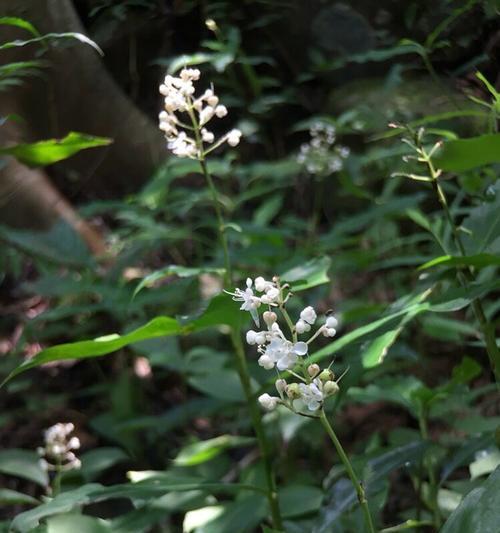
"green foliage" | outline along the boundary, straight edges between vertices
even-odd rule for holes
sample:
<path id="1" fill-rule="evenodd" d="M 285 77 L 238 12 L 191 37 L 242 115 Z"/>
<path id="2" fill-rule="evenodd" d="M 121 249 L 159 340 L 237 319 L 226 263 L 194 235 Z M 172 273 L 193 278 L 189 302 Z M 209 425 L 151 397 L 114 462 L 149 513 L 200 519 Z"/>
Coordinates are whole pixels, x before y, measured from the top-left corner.
<path id="1" fill-rule="evenodd" d="M 49 165 L 68 158 L 82 150 L 90 148 L 109 145 L 112 141 L 109 139 L 87 135 L 76 132 L 70 132 L 67 136 L 62 139 L 54 139 L 41 141 L 30 144 L 20 144 L 8 147 L 0 148 L 0 154 L 13 156 L 21 162 L 29 166 L 36 167 Z"/>
<path id="2" fill-rule="evenodd" d="M 494 2 L 436 2 L 432 7 L 410 1 L 384 22 L 384 5 L 376 22 L 362 6 L 292 6 L 285 2 L 181 2 L 169 7 L 168 33 L 161 4 L 150 0 L 102 1 L 92 3 L 85 23 L 99 44 L 128 60 L 114 65 L 115 80 L 131 79 L 130 96 L 139 95 L 141 109 L 157 109 L 153 65 L 174 74 L 185 66 L 202 66 L 207 88 L 212 82 L 221 102 L 231 109 L 226 124 L 243 130 L 242 146 L 225 154 L 212 153 L 207 161 L 217 192 L 207 189 L 196 160 L 168 157 L 142 188 L 124 198 L 101 199 L 79 206 L 82 216 L 99 220 L 109 243 L 106 259 L 96 258 L 70 226 L 59 222 L 47 231 L 28 231 L 0 225 L 0 293 L 7 299 L 0 332 L 0 370 L 7 407 L 0 415 L 2 434 L 0 503 L 5 506 L 6 532 L 101 532 L 274 533 L 267 494 L 267 460 L 274 466 L 284 530 L 291 533 L 363 531 L 363 516 L 345 466 L 313 418 L 301 417 L 281 408 L 261 415 L 269 451 L 253 428 L 261 413 L 248 411 L 248 400 L 274 391 L 275 378 L 258 365 L 254 350 L 244 348 L 243 370 L 234 339 L 250 328 L 261 330 L 226 292 L 245 287 L 246 278 L 278 276 L 292 287 L 289 308 L 292 322 L 307 305 L 314 305 L 320 325 L 331 310 L 339 322 L 335 339 L 319 336 L 306 362 L 332 368 L 340 391 L 325 404 L 326 413 L 363 484 L 377 531 L 494 532 L 499 520 L 499 439 L 493 352 L 498 343 L 500 268 L 499 95 L 489 51 L 481 50 L 475 27 L 488 37 L 496 19 Z M 3 16 L 0 21 L 30 37 L 0 44 L 0 51 L 34 45 L 36 57 L 0 66 L 0 90 L 9 91 L 49 66 L 45 51 L 72 38 L 101 50 L 95 42 L 78 33 L 41 34 L 28 20 Z M 0 156 L 13 156 L 28 166 L 49 166 L 84 149 L 108 145 L 113 140 L 73 132 L 62 138 L 0 148 Z M 36 449 L 43 445 L 43 430 L 58 421 L 75 422 L 81 467 L 57 474 L 44 468 Z M 340 167 L 319 175 L 300 162 L 300 144 L 310 142 L 309 129 L 319 122 L 335 128 L 335 145 L 350 147 Z M 229 285 L 219 231 L 227 240 L 234 284 Z M 90 183 L 77 182 L 86 199 L 97 196 Z M 223 213 L 223 225 L 214 214 L 214 200 Z M 152 48 L 179 55 L 154 57 Z M 203 26 L 202 18 L 214 18 L 212 30 Z"/>

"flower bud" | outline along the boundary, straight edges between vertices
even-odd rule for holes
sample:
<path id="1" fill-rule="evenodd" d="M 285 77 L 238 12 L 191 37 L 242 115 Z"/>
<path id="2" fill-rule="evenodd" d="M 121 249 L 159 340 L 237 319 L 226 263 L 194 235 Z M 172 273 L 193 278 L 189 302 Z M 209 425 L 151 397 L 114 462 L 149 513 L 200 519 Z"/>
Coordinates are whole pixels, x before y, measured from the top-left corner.
<path id="1" fill-rule="evenodd" d="M 274 366 L 274 361 L 267 355 L 262 355 L 258 360 L 258 364 L 264 368 L 268 370 L 270 370 L 275 367 Z"/>
<path id="2" fill-rule="evenodd" d="M 293 400 L 293 399 L 297 399 L 301 397 L 299 386 L 297 383 L 292 383 L 286 387 L 285 391 L 288 397 Z"/>
<path id="3" fill-rule="evenodd" d="M 299 319 L 296 324 L 295 327 L 296 330 L 298 334 L 302 334 L 311 330 L 311 326 L 303 320 L 301 319 Z"/>
<path id="4" fill-rule="evenodd" d="M 318 364 L 313 364 L 309 365 L 307 370 L 310 377 L 312 378 L 316 377 L 319 372 L 320 372 L 320 368 Z"/>
<path id="5" fill-rule="evenodd" d="M 279 400 L 277 397 L 273 397 L 266 393 L 265 393 L 260 396 L 259 396 L 258 400 L 262 407 L 269 411 L 273 410 L 277 407 Z"/>
<path id="6" fill-rule="evenodd" d="M 339 387 L 337 383 L 334 381 L 326 381 L 323 386 L 323 392 L 325 396 L 330 396 L 335 394 L 339 391 Z"/>
<path id="7" fill-rule="evenodd" d="M 300 314 L 300 319 L 307 323 L 311 325 L 316 321 L 317 316 L 315 311 L 313 307 L 311 306 L 307 306 L 309 307 L 304 308 Z"/>
<path id="8" fill-rule="evenodd" d="M 286 380 L 284 379 L 279 379 L 275 382 L 275 386 L 279 394 L 281 395 L 285 392 L 287 385 Z"/>
<path id="9" fill-rule="evenodd" d="M 330 370 L 328 369 L 324 369 L 318 376 L 320 380 L 324 383 L 329 382 L 327 381 L 332 381 L 335 377 L 334 373 Z"/>
<path id="10" fill-rule="evenodd" d="M 216 32 L 218 29 L 218 27 L 216 23 L 213 19 L 207 19 L 205 22 L 206 27 L 211 31 Z"/>
<path id="11" fill-rule="evenodd" d="M 326 324 L 325 324 L 327 328 L 337 328 L 338 324 L 338 320 L 333 316 L 328 316 L 326 320 Z"/>
<path id="12" fill-rule="evenodd" d="M 246 334 L 246 342 L 250 345 L 255 345 L 257 342 L 257 337 L 258 333 L 257 332 L 253 330 L 249 330 Z"/>
<path id="13" fill-rule="evenodd" d="M 277 320 L 277 314 L 271 311 L 265 311 L 263 314 L 263 319 L 265 323 L 269 326 L 270 326 L 276 322 Z"/>

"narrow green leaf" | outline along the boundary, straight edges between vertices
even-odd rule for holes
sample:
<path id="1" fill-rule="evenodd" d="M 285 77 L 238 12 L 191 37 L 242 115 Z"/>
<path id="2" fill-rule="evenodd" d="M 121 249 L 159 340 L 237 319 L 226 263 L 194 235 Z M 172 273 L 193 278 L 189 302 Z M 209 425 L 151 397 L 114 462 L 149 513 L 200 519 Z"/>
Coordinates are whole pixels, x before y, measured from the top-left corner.
<path id="1" fill-rule="evenodd" d="M 102 520 L 94 517 L 73 513 L 64 514 L 50 518 L 47 522 L 47 533 L 67 533 L 70 531 L 74 531 L 80 533 L 112 533 L 111 526 Z"/>
<path id="2" fill-rule="evenodd" d="M 21 493 L 17 491 L 9 489 L 0 489 L 0 505 L 15 505 L 19 504 L 30 505 L 36 505 L 40 502 L 35 498 L 29 495 Z"/>
<path id="3" fill-rule="evenodd" d="M 323 491 L 316 487 L 308 485 L 290 485 L 279 490 L 279 503 L 283 518 L 291 518 L 318 511 L 321 505 L 323 498 Z"/>
<path id="4" fill-rule="evenodd" d="M 500 162 L 500 134 L 489 134 L 471 138 L 454 140 L 445 142 L 441 148 L 434 157 L 434 162 L 436 167 L 448 171 L 459 172 L 471 169 L 480 166 Z"/>
<path id="5" fill-rule="evenodd" d="M 418 271 L 440 265 L 449 266 L 473 266 L 477 268 L 481 268 L 493 265 L 500 265 L 500 256 L 489 254 L 476 254 L 478 255 L 466 256 L 456 256 L 444 255 L 427 262 L 419 267 L 418 266 Z"/>
<path id="6" fill-rule="evenodd" d="M 18 27 L 27 31 L 37 38 L 41 36 L 37 29 L 28 21 L 24 19 L 17 17 L 0 17 L 0 25 L 8 25 Z"/>
<path id="7" fill-rule="evenodd" d="M 81 359 L 100 356 L 108 354 L 126 346 L 140 341 L 157 337 L 175 335 L 183 333 L 184 329 L 175 319 L 168 317 L 156 317 L 145 325 L 124 335 L 113 334 L 91 340 L 82 341 L 54 346 L 41 351 L 33 358 L 23 363 L 11 372 L 8 377 L 4 380 L 0 386 L 2 386 L 15 376 L 27 370 L 49 362 L 72 359 Z"/>
<path id="8" fill-rule="evenodd" d="M 255 442 L 255 438 L 227 435 L 223 435 L 212 439 L 197 442 L 189 445 L 182 448 L 177 456 L 174 460 L 174 463 L 179 466 L 192 466 L 200 464 L 209 460 L 217 456 L 225 450 L 230 448 L 247 446 L 251 445 Z"/>
<path id="9" fill-rule="evenodd" d="M 0 472 L 26 479 L 44 487 L 48 486 L 48 479 L 47 472 L 39 465 L 39 457 L 34 451 L 19 449 L 11 449 L 0 451 Z"/>
<path id="10" fill-rule="evenodd" d="M 283 282 L 287 282 L 291 284 L 293 291 L 297 292 L 329 282 L 328 270 L 331 264 L 331 258 L 324 256 L 322 257 L 312 259 L 287 271 L 280 276 Z"/>
<path id="11" fill-rule="evenodd" d="M 402 327 L 387 332 L 373 340 L 367 348 L 363 349 L 362 360 L 363 367 L 370 368 L 382 363 L 388 351 L 399 335 L 402 330 Z"/>
<path id="12" fill-rule="evenodd" d="M 83 34 L 75 32 L 66 32 L 64 33 L 49 33 L 41 36 L 26 40 L 18 40 L 10 41 L 1 45 L 0 46 L 0 50 L 24 46 L 35 43 L 42 43 L 44 46 L 47 41 L 55 40 L 75 39 L 94 48 L 102 57 L 104 54 L 100 47 L 93 41 Z"/>
<path id="13" fill-rule="evenodd" d="M 484 533 L 488 532 L 495 533 L 498 531 L 499 521 L 500 497 L 500 467 L 498 467 L 482 485 L 468 493 L 456 509 L 447 520 L 440 533 Z"/>
<path id="14" fill-rule="evenodd" d="M 178 265 L 170 265 L 162 269 L 156 271 L 143 278 L 134 291 L 134 296 L 142 290 L 143 288 L 152 286 L 157 282 L 170 276 L 177 276 L 182 278 L 199 276 L 201 274 L 208 273 L 223 276 L 225 272 L 225 268 L 205 267 L 198 268 L 192 267 L 186 267 Z"/>
<path id="15" fill-rule="evenodd" d="M 85 149 L 96 147 L 109 145 L 112 141 L 107 138 L 97 137 L 76 132 L 70 132 L 67 136 L 62 139 L 55 139 L 45 140 L 29 144 L 22 144 L 0 148 L 0 154 L 13 156 L 21 162 L 29 166 L 35 167 L 49 165 L 68 158 Z"/>

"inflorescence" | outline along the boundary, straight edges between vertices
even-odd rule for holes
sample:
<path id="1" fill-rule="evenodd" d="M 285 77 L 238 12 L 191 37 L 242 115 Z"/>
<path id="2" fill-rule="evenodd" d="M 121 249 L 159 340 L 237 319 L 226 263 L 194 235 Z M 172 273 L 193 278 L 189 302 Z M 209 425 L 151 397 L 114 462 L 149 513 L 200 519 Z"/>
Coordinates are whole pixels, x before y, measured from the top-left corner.
<path id="1" fill-rule="evenodd" d="M 44 431 L 44 447 L 39 447 L 37 451 L 40 457 L 40 465 L 44 470 L 61 471 L 76 469 L 80 468 L 81 464 L 80 460 L 76 456 L 74 451 L 80 449 L 80 441 L 76 436 L 70 437 L 70 435 L 74 430 L 74 425 L 71 423 L 58 423 Z"/>
<path id="2" fill-rule="evenodd" d="M 254 280 L 247 278 L 245 289 L 235 289 L 234 293 L 228 292 L 235 301 L 242 303 L 240 309 L 251 313 L 258 330 L 249 330 L 246 334 L 246 340 L 249 345 L 256 346 L 259 355 L 258 364 L 268 370 L 276 369 L 279 375 L 275 385 L 279 396 L 272 396 L 266 393 L 259 397 L 260 404 L 267 410 L 273 410 L 280 404 L 299 414 L 305 414 L 309 411 L 317 411 L 323 407 L 324 400 L 338 392 L 339 386 L 334 374 L 330 369 L 322 369 L 316 364 L 307 364 L 309 345 L 321 335 L 328 337 L 335 337 L 338 320 L 332 315 L 328 315 L 322 325 L 316 328 L 317 314 L 312 306 L 305 307 L 300 313 L 298 320 L 294 323 L 286 310 L 286 304 L 291 296 L 288 284 L 281 284 L 278 277 L 274 277 L 272 281 L 267 281 L 262 277 L 258 277 Z M 275 310 L 279 312 L 287 325 L 290 334 L 288 339 L 278 321 L 278 315 Z M 285 371 L 296 377 L 300 382 L 288 383 L 279 373 Z M 261 330 L 259 310 L 262 306 L 267 308 L 261 316 L 267 328 Z M 299 336 L 310 334 L 307 340 L 299 340 Z M 314 327 L 314 332 L 310 333 Z"/>
<path id="3" fill-rule="evenodd" d="M 325 124 L 322 122 L 315 122 L 311 127 L 309 131 L 311 138 L 309 142 L 301 145 L 299 154 L 297 156 L 297 162 L 305 167 L 306 171 L 310 174 L 319 176 L 323 176 L 340 171 L 344 165 L 344 160 L 349 156 L 350 152 L 348 147 L 336 144 L 336 128 L 331 124 Z"/>
<path id="4" fill-rule="evenodd" d="M 225 117 L 228 112 L 226 107 L 219 103 L 219 99 L 212 88 L 208 89 L 199 97 L 195 96 L 194 82 L 199 80 L 201 72 L 197 69 L 183 68 L 178 78 L 167 74 L 158 91 L 164 96 L 164 109 L 159 115 L 159 128 L 164 132 L 168 149 L 179 157 L 203 160 L 207 154 L 226 142 L 233 147 L 239 144 L 241 136 L 241 130 L 233 129 L 216 140 L 215 134 L 206 127 L 209 121 L 214 117 L 221 118 Z M 206 149 L 205 145 L 212 145 Z"/>

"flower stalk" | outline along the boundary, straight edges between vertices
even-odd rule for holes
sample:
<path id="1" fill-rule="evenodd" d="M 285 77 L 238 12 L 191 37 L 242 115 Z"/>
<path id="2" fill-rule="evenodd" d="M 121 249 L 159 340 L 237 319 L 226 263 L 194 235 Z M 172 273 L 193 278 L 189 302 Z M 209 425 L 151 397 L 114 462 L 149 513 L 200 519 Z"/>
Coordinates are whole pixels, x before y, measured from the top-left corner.
<path id="1" fill-rule="evenodd" d="M 215 135 L 204 127 L 213 117 L 222 118 L 227 114 L 227 109 L 222 105 L 212 89 L 208 89 L 201 97 L 195 99 L 193 81 L 199 80 L 200 72 L 196 69 L 182 69 L 179 79 L 167 76 L 159 91 L 165 96 L 165 110 L 160 113 L 160 127 L 165 133 L 168 143 L 168 147 L 178 157 L 187 157 L 198 160 L 201 171 L 209 188 L 217 221 L 217 232 L 223 252 L 225 269 L 224 284 L 228 288 L 232 283 L 232 269 L 223 213 L 220 206 L 217 189 L 207 166 L 206 156 L 226 142 L 231 146 L 237 146 L 241 136 L 240 130 L 233 129 L 215 142 Z M 271 450 L 263 427 L 261 414 L 255 401 L 243 345 L 239 328 L 231 327 L 230 336 L 234 351 L 237 371 L 247 404 L 265 471 L 267 488 L 266 492 L 273 526 L 277 530 L 284 530 L 280 511 L 275 477 L 271 460 Z M 177 112 L 185 112 L 192 124 L 188 125 L 178 119 Z M 205 143 L 213 145 L 206 149 Z"/>

